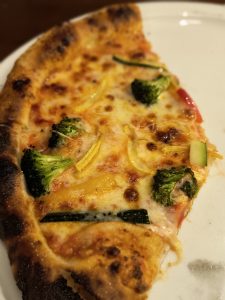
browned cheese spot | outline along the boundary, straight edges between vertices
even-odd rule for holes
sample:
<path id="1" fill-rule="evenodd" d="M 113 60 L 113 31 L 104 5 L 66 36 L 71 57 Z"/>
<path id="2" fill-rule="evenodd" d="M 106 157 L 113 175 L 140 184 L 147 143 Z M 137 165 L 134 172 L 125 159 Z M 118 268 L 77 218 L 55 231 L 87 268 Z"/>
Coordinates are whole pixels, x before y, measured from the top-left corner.
<path id="1" fill-rule="evenodd" d="M 113 101 L 115 97 L 112 95 L 108 94 L 107 96 L 106 94 L 106 98 L 112 101 Z"/>
<path id="2" fill-rule="evenodd" d="M 157 147 L 154 143 L 150 142 L 149 141 L 146 145 L 146 147 L 149 151 L 153 151 L 157 149 Z"/>
<path id="3" fill-rule="evenodd" d="M 106 113 L 107 112 L 111 112 L 113 109 L 114 108 L 110 105 L 107 105 L 105 108 Z"/>
<path id="4" fill-rule="evenodd" d="M 67 89 L 67 88 L 59 83 L 54 83 L 47 85 L 48 84 L 43 85 L 41 89 L 42 91 L 46 92 L 50 92 L 60 95 L 64 95 L 66 93 Z"/>
<path id="5" fill-rule="evenodd" d="M 102 64 L 102 69 L 103 71 L 107 71 L 114 67 L 114 64 L 110 62 L 106 62 Z"/>
<path id="6" fill-rule="evenodd" d="M 139 52 L 141 51 L 132 53 L 130 57 L 132 58 L 130 59 L 138 59 L 136 60 L 141 59 L 145 58 L 145 53 L 143 52 Z"/>
<path id="7" fill-rule="evenodd" d="M 128 171 L 127 173 L 128 177 L 128 182 L 129 180 L 130 184 L 132 184 L 136 183 L 139 178 L 139 176 L 136 172 L 132 171 Z"/>
<path id="8" fill-rule="evenodd" d="M 170 128 L 166 131 L 158 131 L 156 132 L 156 136 L 157 140 L 158 140 L 166 144 L 170 143 L 172 141 L 179 135 L 179 131 L 175 128 Z"/>
<path id="9" fill-rule="evenodd" d="M 132 187 L 130 187 L 126 189 L 124 193 L 124 198 L 128 201 L 132 202 L 134 201 L 138 201 L 139 197 L 138 191 L 134 188 Z"/>

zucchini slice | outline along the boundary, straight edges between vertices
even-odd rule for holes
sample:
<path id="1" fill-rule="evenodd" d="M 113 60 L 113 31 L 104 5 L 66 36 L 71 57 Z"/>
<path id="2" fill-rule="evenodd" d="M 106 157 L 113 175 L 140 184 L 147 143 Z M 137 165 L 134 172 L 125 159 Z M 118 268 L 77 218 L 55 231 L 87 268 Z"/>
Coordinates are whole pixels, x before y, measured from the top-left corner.
<path id="1" fill-rule="evenodd" d="M 203 167 L 207 166 L 207 147 L 206 143 L 196 140 L 194 141 L 192 141 L 190 147 L 190 155 L 189 153 L 190 159 L 190 163 L 193 165 L 200 166 L 198 167 Z"/>
<path id="2" fill-rule="evenodd" d="M 150 224 L 148 213 L 146 209 L 135 209 L 133 210 L 122 210 L 118 212 L 104 211 L 79 211 L 57 212 L 53 212 L 46 215 L 40 220 L 41 223 L 58 222 L 101 222 L 120 221 L 137 224 Z"/>

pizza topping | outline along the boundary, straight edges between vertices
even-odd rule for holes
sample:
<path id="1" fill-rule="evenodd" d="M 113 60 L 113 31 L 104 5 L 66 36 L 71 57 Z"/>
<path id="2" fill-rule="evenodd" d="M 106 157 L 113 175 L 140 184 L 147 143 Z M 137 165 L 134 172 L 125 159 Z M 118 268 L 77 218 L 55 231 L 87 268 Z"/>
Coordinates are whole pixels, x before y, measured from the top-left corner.
<path id="1" fill-rule="evenodd" d="M 179 167 L 173 167 L 169 169 L 162 169 L 157 171 L 153 178 L 152 193 L 153 199 L 157 202 L 165 206 L 171 206 L 176 203 L 175 196 L 175 192 L 181 190 L 188 198 L 192 199 L 196 194 L 198 190 L 197 181 L 192 170 L 184 166 Z"/>
<path id="2" fill-rule="evenodd" d="M 34 197 L 38 197 L 42 195 L 46 194 L 50 192 L 50 186 L 52 182 L 56 177 L 62 173 L 69 167 L 73 164 L 73 160 L 69 158 L 64 158 L 60 156 L 56 155 L 46 155 L 41 153 L 34 149 L 26 149 L 22 158 L 21 163 L 21 168 L 24 173 L 27 185 L 29 191 Z"/>
<path id="3" fill-rule="evenodd" d="M 90 148 L 86 153 L 75 165 L 76 169 L 80 172 L 88 166 L 93 160 L 98 153 L 100 149 L 100 148 L 102 141 L 100 136 L 96 141 Z"/>
<path id="4" fill-rule="evenodd" d="M 58 147 L 64 145 L 67 139 L 73 138 L 80 134 L 80 133 L 83 129 L 80 118 L 73 118 L 65 117 L 57 124 L 53 124 L 52 127 L 52 134 L 49 140 L 49 147 L 52 148 Z"/>
<path id="5" fill-rule="evenodd" d="M 192 98 L 190 96 L 184 89 L 180 88 L 177 91 L 177 93 L 182 101 L 190 108 L 195 112 L 196 120 L 197 122 L 201 123 L 203 120 L 200 112 L 196 104 Z"/>
<path id="6" fill-rule="evenodd" d="M 178 81 L 159 60 L 157 55 L 153 53 L 142 33 L 138 10 L 132 5 L 119 5 L 76 23 L 69 23 L 54 29 L 46 35 L 22 58 L 9 78 L 9 87 L 15 96 L 10 98 L 7 87 L 3 93 L 2 122 L 12 123 L 7 135 L 5 128 L 1 133 L 3 142 L 0 146 L 3 150 L 15 142 L 9 153 L 16 162 L 22 155 L 21 166 L 27 186 L 28 193 L 37 198 L 26 205 L 26 192 L 23 185 L 17 184 L 9 170 L 0 167 L 0 180 L 5 170 L 13 184 L 25 197 L 10 197 L 16 194 L 3 187 L 5 179 L 0 181 L 3 203 L 5 198 L 12 200 L 12 205 L 5 205 L 8 217 L 1 222 L 9 238 L 17 236 L 14 242 L 31 243 L 29 247 L 34 248 L 31 258 L 48 269 L 46 280 L 64 276 L 69 288 L 85 299 L 144 299 L 148 296 L 142 294 L 151 286 L 158 273 L 163 254 L 170 248 L 175 251 L 177 228 L 190 209 L 194 197 L 206 176 L 207 168 L 201 168 L 207 161 L 206 145 L 190 143 L 196 140 L 206 141 L 203 130 L 196 120 L 197 113 L 186 94 L 182 94 Z M 28 237 L 16 218 L 19 214 L 26 222 L 32 222 Z M 24 289 L 24 298 L 41 298 L 37 289 L 34 293 Z M 30 101 L 17 101 L 29 91 Z M 10 235 L 7 225 L 13 223 L 15 235 Z M 208 143 L 209 158 L 216 154 Z M 195 174 L 186 166 L 192 165 Z M 10 223 L 10 217 L 17 221 Z M 59 291 L 59 297 L 64 295 Z M 130 17 L 132 22 L 127 23 Z"/>
<path id="7" fill-rule="evenodd" d="M 96 87 L 87 89 L 87 93 L 86 95 L 82 95 L 83 99 L 82 103 L 76 107 L 76 111 L 79 112 L 83 112 L 90 108 L 91 107 L 99 101 L 101 101 L 104 95 L 107 91 L 110 85 L 111 79 L 109 75 L 106 75 L 101 81 L 97 88 Z"/>
<path id="8" fill-rule="evenodd" d="M 131 86 L 132 92 L 136 100 L 148 106 L 157 102 L 158 98 L 162 92 L 166 90 L 169 87 L 170 83 L 170 77 L 168 76 L 163 76 L 161 75 L 156 78 L 150 81 L 149 80 L 135 79 L 131 84 Z"/>
<path id="9" fill-rule="evenodd" d="M 150 224 L 150 222 L 147 210 L 143 209 L 135 209 L 133 210 L 123 210 L 118 212 L 112 211 L 89 211 L 57 212 L 50 213 L 43 217 L 40 221 L 41 223 L 56 222 L 103 222 L 122 221 L 130 223 L 139 224 Z"/>
<path id="10" fill-rule="evenodd" d="M 127 151 L 128 149 L 128 157 L 130 162 L 134 168 L 142 173 L 146 174 L 150 174 L 152 173 L 152 169 L 148 168 L 144 162 L 138 157 L 137 151 L 135 146 L 135 142 L 129 139 L 128 142 Z"/>
<path id="11" fill-rule="evenodd" d="M 153 64 L 145 63 L 135 60 L 128 60 L 121 58 L 117 56 L 113 56 L 113 60 L 119 63 L 130 66 L 134 66 L 146 68 L 155 69 L 160 69 L 164 70 L 165 68 L 164 66 Z"/>
<path id="12" fill-rule="evenodd" d="M 207 166 L 207 147 L 206 143 L 196 140 L 194 141 L 192 141 L 190 147 L 190 163 L 193 165 L 200 166 L 198 167 L 203 167 Z"/>
<path id="13" fill-rule="evenodd" d="M 132 187 L 130 187 L 126 189 L 124 193 L 124 198 L 129 201 L 133 202 L 134 201 L 138 201 L 139 197 L 138 191 L 134 188 Z"/>

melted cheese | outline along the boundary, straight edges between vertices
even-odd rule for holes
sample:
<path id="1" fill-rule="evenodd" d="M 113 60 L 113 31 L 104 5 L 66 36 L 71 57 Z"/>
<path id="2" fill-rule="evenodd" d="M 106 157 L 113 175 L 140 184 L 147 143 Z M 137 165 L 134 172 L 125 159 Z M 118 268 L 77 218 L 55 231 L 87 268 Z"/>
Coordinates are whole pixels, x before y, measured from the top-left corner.
<path id="1" fill-rule="evenodd" d="M 73 168 L 56 179 L 53 192 L 39 199 L 36 205 L 40 215 L 51 211 L 67 209 L 77 210 L 94 209 L 108 209 L 115 210 L 130 208 L 147 208 L 150 218 L 160 234 L 165 236 L 176 234 L 177 226 L 173 219 L 169 217 L 169 210 L 153 201 L 151 197 L 151 185 L 152 177 L 158 169 L 174 165 L 188 164 L 188 148 L 191 140 L 202 138 L 203 134 L 194 120 L 188 119 L 184 113 L 185 107 L 179 101 L 174 93 L 173 88 L 161 95 L 157 104 L 147 107 L 136 101 L 131 93 L 130 84 L 135 78 L 151 79 L 158 75 L 158 71 L 132 67 L 127 67 L 112 61 L 112 56 L 104 55 L 96 62 L 83 62 L 79 60 L 75 60 L 69 71 L 59 70 L 54 70 L 44 80 L 42 84 L 51 88 L 40 88 L 39 95 L 39 102 L 31 107 L 31 115 L 29 123 L 23 133 L 27 138 L 27 144 L 32 144 L 41 150 L 46 148 L 51 129 L 51 124 L 60 120 L 63 115 L 71 117 L 80 117 L 86 125 L 86 132 L 62 148 L 53 150 L 53 154 L 58 152 L 62 155 L 73 157 L 79 163 L 98 136 L 101 135 L 101 147 L 97 148 L 98 155 L 93 155 L 87 167 Z M 168 145 L 157 138 L 157 131 L 164 132 L 170 128 L 175 128 L 179 135 L 186 138 L 175 138 Z M 131 185 L 136 188 L 139 195 L 137 202 L 128 201 L 124 197 L 124 191 Z M 196 170 L 200 183 L 204 180 L 205 172 Z M 137 173 L 137 180 L 131 183 L 129 177 L 129 172 Z M 49 92 L 57 85 L 62 87 L 59 94 Z M 111 67 L 102 75 L 102 68 L 106 63 Z M 156 146 L 150 151 L 146 145 L 150 142 Z"/>

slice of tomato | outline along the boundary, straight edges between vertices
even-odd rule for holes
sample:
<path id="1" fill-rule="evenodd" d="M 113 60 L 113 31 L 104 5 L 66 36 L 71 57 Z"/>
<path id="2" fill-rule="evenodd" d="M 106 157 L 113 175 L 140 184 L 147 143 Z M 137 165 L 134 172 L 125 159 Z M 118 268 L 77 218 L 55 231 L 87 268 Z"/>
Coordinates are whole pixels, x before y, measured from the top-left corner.
<path id="1" fill-rule="evenodd" d="M 184 89 L 180 88 L 177 90 L 177 94 L 178 94 L 180 98 L 183 102 L 184 103 L 195 112 L 196 120 L 199 124 L 200 123 L 204 120 L 203 119 L 199 110 L 196 104 L 192 98 L 190 96 Z"/>

